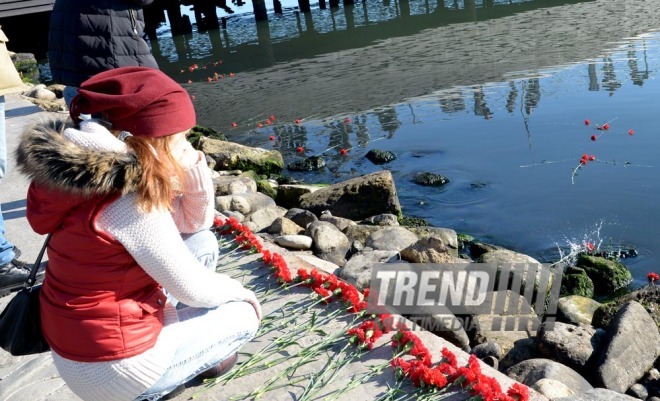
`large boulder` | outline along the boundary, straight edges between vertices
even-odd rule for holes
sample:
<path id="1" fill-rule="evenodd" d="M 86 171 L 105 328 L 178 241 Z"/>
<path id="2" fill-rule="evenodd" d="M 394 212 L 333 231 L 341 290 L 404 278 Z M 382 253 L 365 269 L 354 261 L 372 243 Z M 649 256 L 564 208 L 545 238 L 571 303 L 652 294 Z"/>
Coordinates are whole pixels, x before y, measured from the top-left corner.
<path id="1" fill-rule="evenodd" d="M 371 234 L 366 241 L 365 246 L 378 250 L 388 250 L 399 251 L 412 245 L 418 241 L 417 236 L 406 228 L 401 226 L 390 226 L 377 231 Z"/>
<path id="2" fill-rule="evenodd" d="M 562 277 L 560 292 L 560 296 L 568 296 L 575 295 L 588 298 L 592 298 L 594 295 L 594 283 L 583 268 L 572 267 L 567 267 Z"/>
<path id="3" fill-rule="evenodd" d="M 230 170 L 235 169 L 247 171 L 252 170 L 259 174 L 278 174 L 282 172 L 284 164 L 281 153 L 275 150 L 268 150 L 260 148 L 256 148 L 210 138 L 201 137 L 197 145 L 197 149 L 200 150 L 215 161 L 215 170 Z"/>
<path id="4" fill-rule="evenodd" d="M 552 329 L 548 330 L 545 323 L 542 326 L 537 335 L 537 344 L 540 355 L 546 358 L 554 360 L 572 368 L 582 374 L 586 374 L 586 369 L 588 361 L 597 349 L 603 334 L 603 330 L 586 325 L 577 326 L 559 322 L 554 322 Z"/>
<path id="5" fill-rule="evenodd" d="M 577 295 L 568 296 L 559 298 L 557 308 L 557 317 L 559 321 L 576 325 L 580 324 L 584 324 L 588 325 L 592 324 L 592 320 L 594 313 L 602 304 L 590 298 Z"/>
<path id="6" fill-rule="evenodd" d="M 416 234 L 421 239 L 430 237 L 440 239 L 447 248 L 448 252 L 455 256 L 458 256 L 459 245 L 458 236 L 455 230 L 447 228 L 423 226 L 418 227 L 410 227 L 409 230 Z"/>
<path id="7" fill-rule="evenodd" d="M 313 239 L 313 250 L 315 255 L 322 259 L 327 260 L 339 266 L 343 266 L 346 262 L 346 256 L 350 248 L 350 243 L 346 235 L 330 223 L 321 221 L 315 221 L 308 225 L 305 234 Z"/>
<path id="8" fill-rule="evenodd" d="M 609 295 L 621 288 L 625 287 L 632 281 L 632 274 L 626 266 L 619 262 L 601 257 L 585 254 L 581 254 L 576 262 L 576 266 L 582 268 L 593 282 L 595 295 Z"/>
<path id="9" fill-rule="evenodd" d="M 228 211 L 232 211 L 239 212 L 244 215 L 247 215 L 258 210 L 269 207 L 276 207 L 275 203 L 273 199 L 264 194 L 256 192 L 258 193 L 249 193 L 229 195 L 219 196 L 215 197 L 216 209 L 221 212 Z"/>
<path id="10" fill-rule="evenodd" d="M 401 208 L 391 172 L 385 170 L 350 179 L 318 190 L 312 193 L 300 195 L 300 207 L 309 210 L 318 215 L 325 210 L 329 210 L 333 215 L 354 220 L 359 220 L 382 213 L 390 213 L 401 216 Z"/>
<path id="11" fill-rule="evenodd" d="M 454 263 L 457 258 L 449 252 L 449 249 L 441 238 L 435 237 L 426 237 L 418 240 L 409 246 L 401 250 L 401 256 L 403 260 L 413 263 Z"/>
<path id="12" fill-rule="evenodd" d="M 259 209 L 254 211 L 247 216 L 246 217 L 246 221 L 251 222 L 255 224 L 256 228 L 254 232 L 264 231 L 272 225 L 275 220 L 283 216 L 286 212 L 286 210 L 277 206 L 270 206 L 268 207 Z"/>
<path id="13" fill-rule="evenodd" d="M 374 233 L 380 230 L 384 229 L 384 227 L 358 224 L 356 225 L 348 225 L 343 231 L 348 237 L 351 242 L 355 241 L 359 241 L 360 243 L 365 244 L 368 238 Z"/>
<path id="14" fill-rule="evenodd" d="M 243 176 L 221 175 L 214 178 L 213 182 L 215 189 L 215 194 L 219 196 L 252 192 L 253 193 L 257 192 L 257 182 L 252 178 Z"/>
<path id="15" fill-rule="evenodd" d="M 502 271 L 506 271 L 508 275 L 509 284 L 507 288 L 522 292 L 525 288 L 525 284 L 528 280 L 528 276 L 532 271 L 535 276 L 529 278 L 534 283 L 533 292 L 545 290 L 546 293 L 551 290 L 555 272 L 555 270 L 543 265 L 537 260 L 530 256 L 506 249 L 497 249 L 483 253 L 477 258 L 476 262 L 481 263 L 486 263 L 497 266 L 497 277 L 498 281 L 501 279 Z M 520 288 L 515 288 L 511 287 L 516 271 L 521 271 L 520 278 Z M 512 266 L 512 270 L 508 269 Z"/>
<path id="16" fill-rule="evenodd" d="M 559 381 L 563 383 L 572 391 L 579 393 L 593 389 L 593 387 L 587 380 L 574 370 L 562 364 L 549 359 L 539 358 L 528 359 L 513 366 L 506 371 L 506 375 L 528 386 L 532 386 L 541 379 L 550 379 Z"/>
<path id="17" fill-rule="evenodd" d="M 642 305 L 634 301 L 630 301 L 623 306 L 614 317 L 605 334 L 597 357 L 594 361 L 594 373 L 593 382 L 599 387 L 604 387 L 618 392 L 623 393 L 638 380 L 643 377 L 645 373 L 651 369 L 658 355 L 657 347 L 660 342 L 660 334 L 654 321 Z"/>

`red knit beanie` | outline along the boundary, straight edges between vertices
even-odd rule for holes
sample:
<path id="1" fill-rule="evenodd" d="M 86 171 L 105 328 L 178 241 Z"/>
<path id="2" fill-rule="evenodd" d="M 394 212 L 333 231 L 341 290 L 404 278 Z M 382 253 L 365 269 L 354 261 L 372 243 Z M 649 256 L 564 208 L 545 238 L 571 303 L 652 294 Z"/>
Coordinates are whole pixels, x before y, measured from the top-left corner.
<path id="1" fill-rule="evenodd" d="M 80 84 L 77 96 L 71 101 L 70 116 L 78 122 L 80 114 L 91 114 L 102 113 L 112 125 L 114 129 L 126 131 L 138 137 L 158 137 L 170 135 L 185 131 L 196 125 L 196 116 L 189 94 L 177 83 L 158 69 L 142 67 L 121 67 L 99 73 Z"/>

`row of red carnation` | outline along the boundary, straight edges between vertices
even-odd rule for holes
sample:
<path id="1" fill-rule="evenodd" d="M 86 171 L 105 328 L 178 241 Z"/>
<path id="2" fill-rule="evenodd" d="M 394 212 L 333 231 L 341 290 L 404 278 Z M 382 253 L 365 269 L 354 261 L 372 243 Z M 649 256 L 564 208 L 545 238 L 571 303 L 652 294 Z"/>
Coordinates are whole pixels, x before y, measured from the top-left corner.
<path id="1" fill-rule="evenodd" d="M 458 366 L 456 356 L 445 347 L 442 351 L 442 362 L 432 367 L 431 354 L 420 339 L 403 325 L 399 326 L 390 315 L 383 314 L 364 321 L 359 325 L 348 330 L 349 341 L 362 348 L 372 349 L 375 343 L 384 333 L 398 329 L 397 333 L 393 336 L 392 347 L 396 349 L 397 355 L 409 355 L 415 358 L 409 361 L 400 356 L 395 357 L 391 363 L 397 379 L 409 378 L 415 386 L 438 390 L 444 389 L 451 385 L 456 385 L 468 390 L 476 401 L 528 401 L 529 395 L 527 387 L 519 383 L 514 383 L 505 394 L 496 379 L 482 373 L 477 357 L 471 354 L 467 366 Z M 310 288 L 326 303 L 341 301 L 347 305 L 350 312 L 359 313 L 366 309 L 366 300 L 370 291 L 366 288 L 362 294 L 354 286 L 339 279 L 333 274 L 313 270 L 297 269 L 297 283 Z M 293 281 L 289 267 L 281 255 L 264 249 L 260 241 L 249 229 L 234 218 L 223 219 L 216 217 L 213 222 L 217 232 L 223 235 L 233 235 L 241 248 L 261 253 L 263 262 L 272 269 L 278 281 L 282 284 L 287 284 Z"/>

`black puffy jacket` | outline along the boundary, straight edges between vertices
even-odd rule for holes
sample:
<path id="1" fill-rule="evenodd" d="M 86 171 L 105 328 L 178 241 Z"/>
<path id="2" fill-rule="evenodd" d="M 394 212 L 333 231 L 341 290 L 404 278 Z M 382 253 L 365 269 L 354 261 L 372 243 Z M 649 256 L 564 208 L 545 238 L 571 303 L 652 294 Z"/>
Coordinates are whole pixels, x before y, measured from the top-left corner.
<path id="1" fill-rule="evenodd" d="M 50 24 L 48 57 L 52 78 L 55 83 L 78 87 L 84 81 L 97 73 L 119 67 L 130 66 L 140 66 L 158 68 L 157 62 L 151 53 L 149 46 L 143 38 L 144 28 L 144 18 L 142 7 L 152 4 L 153 0 L 56 0 L 51 16 Z"/>

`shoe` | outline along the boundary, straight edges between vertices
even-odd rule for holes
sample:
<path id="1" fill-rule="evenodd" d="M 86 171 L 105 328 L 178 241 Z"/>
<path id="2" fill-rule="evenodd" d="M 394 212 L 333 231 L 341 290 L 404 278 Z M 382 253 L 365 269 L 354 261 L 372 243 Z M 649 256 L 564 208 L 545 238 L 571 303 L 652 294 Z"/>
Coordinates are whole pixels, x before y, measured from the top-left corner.
<path id="1" fill-rule="evenodd" d="M 176 397 L 185 391 L 186 388 L 184 383 L 176 387 L 169 393 L 160 398 L 162 399 L 160 400 L 170 400 Z"/>
<path id="2" fill-rule="evenodd" d="M 235 365 L 238 359 L 238 352 L 236 352 L 229 356 L 219 363 L 198 375 L 198 377 L 205 379 L 211 378 L 215 378 L 219 377 L 223 375 L 232 369 Z"/>
<path id="3" fill-rule="evenodd" d="M 19 259 L 22 253 L 20 249 L 16 246 L 13 246 L 13 251 L 15 255 L 14 254 L 14 259 Z"/>
<path id="4" fill-rule="evenodd" d="M 0 267 L 0 297 L 3 297 L 23 287 L 30 274 L 31 266 L 14 258 L 13 260 L 1 266 Z M 38 270 L 36 280 L 38 282 L 42 281 L 45 274 L 45 268 L 46 264 L 44 263 Z"/>

